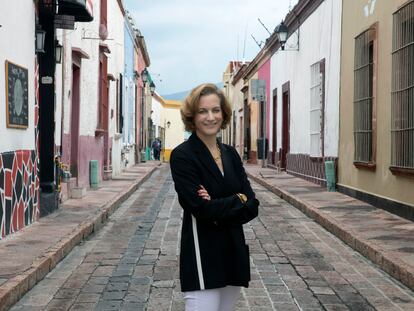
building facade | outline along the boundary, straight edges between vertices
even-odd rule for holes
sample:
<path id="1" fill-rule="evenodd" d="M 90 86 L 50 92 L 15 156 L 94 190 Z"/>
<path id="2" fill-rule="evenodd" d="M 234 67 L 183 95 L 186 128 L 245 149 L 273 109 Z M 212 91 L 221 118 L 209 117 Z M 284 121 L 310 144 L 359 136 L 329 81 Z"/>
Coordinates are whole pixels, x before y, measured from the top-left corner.
<path id="1" fill-rule="evenodd" d="M 153 93 L 152 99 L 151 112 L 152 110 L 151 117 L 154 135 L 154 139 L 159 139 L 162 145 L 165 143 L 165 126 L 166 128 L 165 119 L 165 102 L 163 98 L 156 92 Z"/>
<path id="2" fill-rule="evenodd" d="M 414 184 L 414 94 L 414 1 L 399 0 L 387 1 L 352 1 L 343 1 L 341 64 L 340 120 L 340 143 L 339 147 L 340 159 L 338 169 L 338 189 L 343 192 L 410 219 L 414 219 L 414 196 L 412 191 Z"/>
<path id="3" fill-rule="evenodd" d="M 58 47 L 62 42 L 62 33 L 59 29 L 65 27 L 60 19 L 61 15 L 67 16 L 72 22 L 90 22 L 93 18 L 93 6 L 91 0 L 86 0 L 72 5 L 71 1 L 60 0 L 58 7 L 56 2 L 46 0 L 16 1 L 2 3 L 0 12 L 2 38 L 8 42 L 12 42 L 16 44 L 3 44 L 0 48 L 0 60 L 3 64 L 0 76 L 0 96 L 6 100 L 0 102 L 0 107 L 3 111 L 0 115 L 0 134 L 2 138 L 0 142 L 0 237 L 4 237 L 18 230 L 59 207 L 59 158 L 62 142 L 60 133 L 61 121 L 54 121 L 62 115 L 62 97 L 63 91 L 61 83 L 64 72 L 58 52 Z M 16 23 L 22 20 L 26 21 L 16 27 Z"/>
<path id="4" fill-rule="evenodd" d="M 165 141 L 163 145 L 163 161 L 169 161 L 172 150 L 181 143 L 184 142 L 185 138 L 187 137 L 184 130 L 184 125 L 182 121 L 181 116 L 180 109 L 182 105 L 182 101 L 170 100 L 165 100 L 164 112 L 165 118 Z"/>
<path id="5" fill-rule="evenodd" d="M 110 51 L 108 60 L 109 100 L 109 108 L 110 106 L 109 119 L 110 154 L 111 156 L 110 167 L 104 177 L 108 178 L 119 175 L 122 171 L 123 167 L 122 151 L 123 143 L 122 139 L 123 127 L 123 110 L 122 110 L 124 99 L 124 88 L 125 38 L 125 9 L 120 1 L 108 1 L 108 10 L 110 13 L 108 20 L 108 35 L 113 40 L 106 40 Z"/>
<path id="6" fill-rule="evenodd" d="M 37 9 L 33 1 L 18 1 L 17 3 L 9 2 L 3 4 L 0 13 L 2 39 L 6 42 L 14 42 L 18 45 L 4 44 L 0 47 L 0 99 L 0 135 L 3 139 L 0 139 L 0 239 L 28 225 L 40 217 L 39 195 L 39 175 L 38 148 L 37 144 L 39 104 L 36 94 L 38 82 L 38 69 L 34 38 L 36 25 Z M 16 28 L 16 21 L 22 19 L 28 22 Z M 18 42 L 14 39 L 18 37 Z"/>
<path id="7" fill-rule="evenodd" d="M 62 143 L 62 161 L 69 169 L 73 178 L 72 183 L 77 187 L 85 189 L 90 187 L 90 169 L 91 161 L 97 161 L 98 176 L 98 182 L 102 181 L 106 169 L 109 165 L 109 153 L 110 147 L 108 130 L 109 126 L 109 104 L 108 56 L 110 52 L 105 41 L 108 36 L 108 4 L 106 0 L 94 1 L 94 8 L 97 13 L 94 20 L 89 23 L 79 23 L 75 30 L 63 30 L 63 45 L 65 50 L 63 62 L 64 67 L 62 80 L 63 86 Z"/>
<path id="8" fill-rule="evenodd" d="M 289 173 L 320 184 L 325 184 L 326 180 L 324 164 L 326 160 L 337 161 L 339 140 L 339 85 L 341 18 L 341 1 L 328 0 L 324 1 L 315 1 L 301 0 L 285 18 L 285 23 L 289 30 L 289 35 L 283 50 L 279 41 L 275 43 L 274 52 L 271 58 L 271 101 L 268 115 L 270 119 L 269 137 L 272 156 L 279 161 L 279 165 Z"/>
<path id="9" fill-rule="evenodd" d="M 233 128 L 232 133 L 234 145 L 239 154 L 243 158 L 247 158 L 247 147 L 245 152 L 245 133 L 244 129 L 245 123 L 245 117 L 244 113 L 245 109 L 244 105 L 245 105 L 242 91 L 241 91 L 244 87 L 244 81 L 242 77 L 249 63 L 244 63 L 237 69 L 233 76 L 231 80 L 232 93 L 231 100 L 233 104 Z"/>
<path id="10" fill-rule="evenodd" d="M 123 167 L 130 167 L 137 162 L 136 155 L 137 147 L 135 143 L 136 141 L 136 99 L 138 88 L 136 84 L 137 80 L 135 73 L 135 32 L 133 28 L 135 24 L 132 18 L 128 13 L 125 17 L 124 38 L 124 42 L 125 46 L 124 51 L 124 72 L 122 88 L 123 97 L 122 106 L 123 125 L 122 132 L 122 151 L 121 149 Z"/>

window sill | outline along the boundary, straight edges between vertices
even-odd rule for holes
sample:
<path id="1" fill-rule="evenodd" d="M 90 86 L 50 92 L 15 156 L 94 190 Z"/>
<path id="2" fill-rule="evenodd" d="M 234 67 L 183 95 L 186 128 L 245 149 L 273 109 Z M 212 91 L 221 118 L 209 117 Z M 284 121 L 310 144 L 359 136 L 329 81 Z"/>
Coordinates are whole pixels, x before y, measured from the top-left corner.
<path id="1" fill-rule="evenodd" d="M 122 138 L 122 133 L 115 133 L 114 135 L 114 139 L 116 140 L 120 140 L 118 139 Z"/>
<path id="2" fill-rule="evenodd" d="M 376 169 L 376 163 L 374 162 L 360 162 L 354 161 L 353 163 L 356 168 L 361 169 L 365 169 L 373 171 L 377 170 Z"/>
<path id="3" fill-rule="evenodd" d="M 390 166 L 389 168 L 392 173 L 392 174 L 396 175 L 409 177 L 414 178 L 414 168 L 403 168 Z"/>

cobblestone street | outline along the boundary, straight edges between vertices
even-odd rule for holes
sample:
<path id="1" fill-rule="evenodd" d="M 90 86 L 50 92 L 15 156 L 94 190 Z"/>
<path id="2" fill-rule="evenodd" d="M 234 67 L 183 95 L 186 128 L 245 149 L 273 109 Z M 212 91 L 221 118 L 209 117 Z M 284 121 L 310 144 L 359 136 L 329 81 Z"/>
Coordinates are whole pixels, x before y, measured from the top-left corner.
<path id="1" fill-rule="evenodd" d="M 178 258 L 182 210 L 178 203 L 168 165 L 162 165 L 129 199 L 125 201 L 101 230 L 77 247 L 42 281 L 24 296 L 11 310 L 158 310 L 185 310 L 178 278 Z M 259 217 L 245 227 L 246 238 L 250 247 L 252 280 L 248 289 L 243 290 L 236 310 L 339 310 L 414 310 L 414 293 L 377 268 L 369 261 L 289 204 L 256 183 L 252 184 L 260 202 Z"/>

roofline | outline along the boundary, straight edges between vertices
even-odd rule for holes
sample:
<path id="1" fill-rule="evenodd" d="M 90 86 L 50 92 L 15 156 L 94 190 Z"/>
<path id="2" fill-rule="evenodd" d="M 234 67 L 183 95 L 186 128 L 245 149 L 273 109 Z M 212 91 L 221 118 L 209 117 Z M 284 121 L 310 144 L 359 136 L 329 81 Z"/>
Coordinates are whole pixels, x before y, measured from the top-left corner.
<path id="1" fill-rule="evenodd" d="M 165 108 L 172 108 L 174 109 L 181 108 L 182 104 L 182 101 L 174 100 L 164 100 L 165 102 Z"/>
<path id="2" fill-rule="evenodd" d="M 288 39 L 300 26 L 320 5 L 324 0 L 299 0 L 299 2 L 295 5 L 291 11 L 287 13 L 284 19 L 284 24 L 289 28 Z M 259 64 L 262 64 L 276 52 L 281 46 L 279 41 L 278 41 L 276 33 L 274 31 L 271 35 L 266 41 L 265 45 L 250 63 L 243 75 L 243 79 L 250 79 L 258 69 Z"/>
<path id="3" fill-rule="evenodd" d="M 139 30 L 138 31 L 135 40 L 139 48 L 142 52 L 143 58 L 145 63 L 145 67 L 149 67 L 150 65 L 150 59 L 146 45 L 144 36 L 143 36 Z"/>
<path id="4" fill-rule="evenodd" d="M 133 20 L 133 18 L 129 12 L 125 10 L 125 17 L 124 19 L 130 32 L 131 32 L 131 36 L 133 37 L 134 42 L 134 46 L 142 51 L 143 59 L 144 59 L 145 67 L 149 67 L 150 65 L 150 59 L 145 42 L 144 36 L 142 35 L 140 30 L 139 30 L 137 26 L 134 31 L 128 17 L 129 15 Z M 118 0 L 118 2 L 123 0 L 121 0 Z"/>
<path id="5" fill-rule="evenodd" d="M 243 64 L 236 73 L 233 77 L 232 81 L 231 82 L 233 86 L 242 78 L 245 71 L 248 66 L 249 62 L 244 64 Z"/>
<path id="6" fill-rule="evenodd" d="M 164 98 L 155 91 L 153 95 L 154 98 L 162 104 L 162 106 L 165 106 L 166 104 Z"/>
<path id="7" fill-rule="evenodd" d="M 126 13 L 123 3 L 123 0 L 117 0 L 119 6 L 123 15 L 124 17 Z"/>

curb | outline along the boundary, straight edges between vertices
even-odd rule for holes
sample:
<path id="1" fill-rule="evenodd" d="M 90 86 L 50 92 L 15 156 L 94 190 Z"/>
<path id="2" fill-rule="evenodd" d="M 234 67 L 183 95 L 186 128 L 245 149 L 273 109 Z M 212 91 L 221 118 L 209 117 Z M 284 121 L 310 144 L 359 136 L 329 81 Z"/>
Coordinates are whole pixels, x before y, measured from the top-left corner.
<path id="1" fill-rule="evenodd" d="M 392 252 L 383 250 L 380 246 L 372 242 L 366 240 L 356 234 L 351 230 L 343 228 L 340 223 L 333 218 L 318 210 L 315 206 L 300 199 L 288 192 L 277 187 L 270 185 L 258 177 L 246 172 L 249 177 L 284 200 L 296 207 L 331 233 L 335 235 L 349 246 L 370 260 L 384 271 L 394 278 L 398 280 L 412 290 L 414 290 L 414 267 L 409 267 L 394 254 Z"/>
<path id="2" fill-rule="evenodd" d="M 137 182 L 132 184 L 124 191 L 117 195 L 100 208 L 99 214 L 90 220 L 82 222 L 68 235 L 54 245 L 44 254 L 40 257 L 36 258 L 29 269 L 7 281 L 0 287 L 0 311 L 6 311 L 22 298 L 22 297 L 48 274 L 62 260 L 63 260 L 70 251 L 83 240 L 93 233 L 99 231 L 117 208 L 151 176 L 160 165 L 157 165 L 144 175 L 142 179 Z"/>

